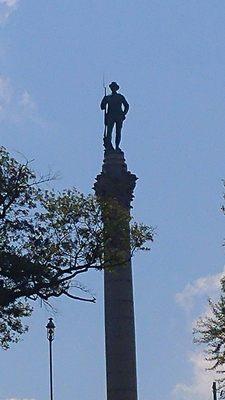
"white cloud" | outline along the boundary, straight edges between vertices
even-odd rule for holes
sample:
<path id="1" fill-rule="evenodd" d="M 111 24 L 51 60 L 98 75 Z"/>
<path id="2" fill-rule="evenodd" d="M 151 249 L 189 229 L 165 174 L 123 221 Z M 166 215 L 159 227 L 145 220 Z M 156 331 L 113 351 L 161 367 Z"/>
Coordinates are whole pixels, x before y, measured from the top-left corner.
<path id="1" fill-rule="evenodd" d="M 13 8 L 18 5 L 19 1 L 20 0 L 0 0 L 0 4 L 3 4 L 10 8 Z"/>
<path id="2" fill-rule="evenodd" d="M 176 300 L 178 304 L 187 310 L 191 310 L 193 307 L 197 297 L 198 299 L 203 295 L 211 296 L 220 289 L 220 279 L 224 276 L 225 272 L 225 267 L 222 272 L 213 275 L 209 275 L 205 277 L 201 277 L 192 283 L 188 283 L 185 287 L 181 292 L 176 294 Z"/>
<path id="3" fill-rule="evenodd" d="M 214 380 L 218 377 L 214 371 L 205 371 L 209 366 L 207 362 L 205 361 L 203 352 L 192 352 L 187 359 L 191 362 L 193 369 L 193 377 L 192 381 L 189 385 L 184 383 L 177 383 L 173 391 L 173 398 L 180 400 L 204 400 L 212 398 L 212 384 Z"/>
<path id="4" fill-rule="evenodd" d="M 203 310 L 199 313 L 204 317 L 211 315 L 211 311 L 206 301 L 206 297 L 210 297 L 217 298 L 220 292 L 220 280 L 225 274 L 225 267 L 222 272 L 199 278 L 193 282 L 187 284 L 181 292 L 176 294 L 176 302 L 186 311 L 188 311 L 189 318 L 191 317 L 189 328 L 196 325 L 196 318 L 193 316 L 199 312 L 199 307 Z M 187 383 L 183 382 L 178 382 L 175 386 L 171 396 L 174 400 L 204 400 L 212 398 L 212 382 L 219 378 L 215 371 L 206 371 L 211 366 L 205 359 L 205 355 L 203 351 L 195 351 L 188 354 L 187 361 L 192 365 L 192 377 L 191 381 Z"/>
<path id="5" fill-rule="evenodd" d="M 13 86 L 9 78 L 0 74 L 0 121 L 7 121 L 13 123 L 19 123 L 24 121 L 28 119 L 40 125 L 43 123 L 38 115 L 37 107 L 30 93 L 26 90 L 22 90 L 17 88 Z"/>
<path id="6" fill-rule="evenodd" d="M 0 75 L 0 113 L 5 109 L 10 102 L 12 97 L 13 91 L 9 78 L 5 77 Z"/>
<path id="7" fill-rule="evenodd" d="M 39 113 L 37 105 L 28 90 L 21 89 L 15 86 L 8 77 L 0 74 L 0 122 L 5 122 L 18 125 L 25 122 L 31 122 L 36 125 L 37 125 L 43 129 L 49 129 L 51 124 L 43 119 Z"/>
<path id="8" fill-rule="evenodd" d="M 27 90 L 24 90 L 22 94 L 21 93 L 20 104 L 24 109 L 28 109 L 32 111 L 35 111 L 36 109 L 37 108 L 35 103 L 30 94 Z"/>
<path id="9" fill-rule="evenodd" d="M 0 0 L 0 23 L 1 25 L 5 23 L 9 17 L 17 8 L 20 1 L 21 0 Z"/>
<path id="10" fill-rule="evenodd" d="M 17 120 L 14 122 L 18 122 L 26 120 L 30 120 L 30 121 L 44 129 L 49 128 L 49 123 L 42 118 L 39 113 L 37 105 L 33 99 L 31 94 L 26 90 L 23 90 L 25 91 L 19 93 L 17 105 Z"/>
<path id="11" fill-rule="evenodd" d="M 13 398 L 9 397 L 11 398 L 0 399 L 1 400 L 35 400 L 34 398 L 30 399 L 32 398 L 29 399 L 27 398 L 23 398 L 11 397 Z"/>

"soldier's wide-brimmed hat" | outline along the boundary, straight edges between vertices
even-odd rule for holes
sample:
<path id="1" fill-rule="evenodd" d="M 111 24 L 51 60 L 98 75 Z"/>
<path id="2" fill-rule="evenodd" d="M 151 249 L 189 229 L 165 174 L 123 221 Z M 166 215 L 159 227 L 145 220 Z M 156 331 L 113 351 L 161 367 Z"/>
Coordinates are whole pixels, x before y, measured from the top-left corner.
<path id="1" fill-rule="evenodd" d="M 115 82 L 114 81 L 110 83 L 112 84 L 109 85 L 110 89 L 116 88 L 114 89 L 119 90 L 119 85 Z"/>

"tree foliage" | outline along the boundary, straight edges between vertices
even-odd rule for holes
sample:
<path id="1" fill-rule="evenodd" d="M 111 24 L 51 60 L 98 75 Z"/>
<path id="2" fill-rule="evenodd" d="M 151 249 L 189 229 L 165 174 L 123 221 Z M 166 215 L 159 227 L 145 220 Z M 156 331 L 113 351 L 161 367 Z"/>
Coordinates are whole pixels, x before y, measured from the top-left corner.
<path id="1" fill-rule="evenodd" d="M 221 388 L 225 388 L 225 276 L 221 280 L 221 292 L 219 300 L 215 302 L 210 299 L 208 301 L 209 308 L 209 312 L 204 316 L 199 318 L 193 331 L 194 335 L 194 342 L 196 343 L 205 345 L 205 351 L 206 359 L 209 363 L 209 370 L 215 370 L 218 374 Z M 225 215 L 225 207 L 223 206 L 222 211 Z M 222 394 L 225 394 L 224 390 Z"/>
<path id="2" fill-rule="evenodd" d="M 213 302 L 210 298 L 208 302 L 209 304 L 209 313 L 205 316 L 199 318 L 194 329 L 194 339 L 195 343 L 204 344 L 206 347 L 205 351 L 206 359 L 209 363 L 209 370 L 213 370 L 217 371 L 220 376 L 219 381 L 223 387 L 225 383 L 225 319 L 225 303 L 224 284 L 224 280 L 222 280 L 222 293 L 218 302 Z"/>
<path id="3" fill-rule="evenodd" d="M 85 291 L 77 281 L 77 276 L 92 269 L 113 268 L 114 264 L 119 262 L 123 264 L 126 260 L 115 251 L 107 261 L 104 256 L 104 247 L 111 239 L 110 229 L 115 231 L 118 225 L 121 241 L 125 240 L 127 225 L 130 221 L 127 213 L 116 203 L 100 204 L 95 197 L 91 195 L 85 196 L 74 188 L 58 192 L 43 189 L 44 182 L 49 180 L 49 176 L 37 178 L 36 174 L 32 171 L 29 162 L 22 164 L 10 155 L 2 146 L 0 152 L 0 345 L 4 348 L 8 348 L 10 343 L 18 340 L 19 335 L 27 330 L 27 326 L 23 326 L 21 318 L 30 316 L 32 312 L 31 301 L 40 299 L 46 302 L 53 297 L 66 296 L 73 299 L 94 302 L 95 298 L 88 293 L 81 293 Z M 138 250 L 149 250 L 147 243 L 153 241 L 153 229 L 143 224 L 131 223 L 131 254 Z M 117 216 L 108 226 L 112 226 L 107 231 L 103 229 L 102 216 L 103 208 L 105 216 L 110 215 L 112 208 L 116 210 Z"/>

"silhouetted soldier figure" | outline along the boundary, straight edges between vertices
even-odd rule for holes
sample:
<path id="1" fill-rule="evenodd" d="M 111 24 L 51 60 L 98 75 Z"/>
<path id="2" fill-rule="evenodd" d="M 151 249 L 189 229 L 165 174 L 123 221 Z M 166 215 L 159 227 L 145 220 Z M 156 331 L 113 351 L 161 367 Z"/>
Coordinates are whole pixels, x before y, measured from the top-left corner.
<path id="1" fill-rule="evenodd" d="M 104 142 L 106 149 L 113 149 L 112 142 L 112 133 L 114 125 L 116 124 L 116 136 L 115 140 L 116 150 L 118 150 L 120 145 L 121 137 L 121 133 L 123 122 L 129 109 L 129 105 L 124 96 L 117 93 L 119 86 L 116 82 L 112 82 L 109 86 L 112 93 L 103 97 L 101 104 L 101 109 L 105 111 L 105 121 L 106 131 L 104 137 Z"/>

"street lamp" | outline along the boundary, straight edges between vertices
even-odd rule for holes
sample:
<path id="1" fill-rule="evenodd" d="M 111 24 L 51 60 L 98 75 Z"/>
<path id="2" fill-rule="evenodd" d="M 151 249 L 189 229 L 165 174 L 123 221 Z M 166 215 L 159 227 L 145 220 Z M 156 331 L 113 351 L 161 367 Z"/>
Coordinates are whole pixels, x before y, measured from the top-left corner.
<path id="1" fill-rule="evenodd" d="M 217 400 L 217 391 L 216 382 L 214 381 L 212 386 L 213 394 L 213 400 Z"/>
<path id="2" fill-rule="evenodd" d="M 54 339 L 55 325 L 53 321 L 53 318 L 49 318 L 49 321 L 47 325 L 46 324 L 47 332 L 47 338 L 49 341 L 49 358 L 50 376 L 50 400 L 53 400 L 53 368 L 52 349 L 52 343 Z"/>
<path id="3" fill-rule="evenodd" d="M 217 393 L 218 391 L 217 386 L 215 381 L 214 381 L 212 386 L 213 392 L 213 400 L 217 400 Z M 225 399 L 225 391 L 223 390 L 222 390 L 219 395 L 219 398 L 220 400 Z"/>

